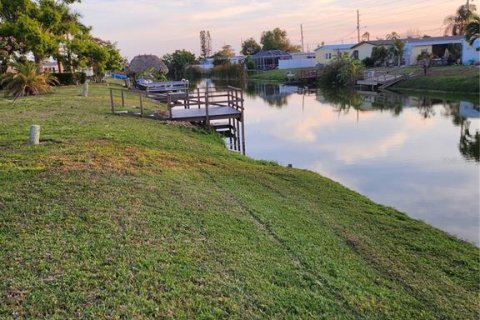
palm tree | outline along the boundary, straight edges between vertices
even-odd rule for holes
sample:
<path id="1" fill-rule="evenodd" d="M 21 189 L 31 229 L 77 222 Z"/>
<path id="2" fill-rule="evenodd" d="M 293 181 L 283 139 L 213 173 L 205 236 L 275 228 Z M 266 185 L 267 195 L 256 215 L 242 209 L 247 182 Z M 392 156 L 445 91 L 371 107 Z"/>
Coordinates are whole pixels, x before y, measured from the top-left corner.
<path id="1" fill-rule="evenodd" d="M 389 52 L 390 56 L 395 60 L 396 60 L 398 66 L 402 65 L 401 64 L 404 52 L 405 45 L 404 42 L 397 38 L 396 37 L 393 41 L 393 44 L 391 48 L 390 46 Z"/>
<path id="2" fill-rule="evenodd" d="M 391 33 L 386 35 L 386 39 L 389 40 L 393 40 L 400 39 L 400 35 L 394 31 L 394 32 Z"/>
<path id="3" fill-rule="evenodd" d="M 57 79 L 49 74 L 42 73 L 38 73 L 36 64 L 32 61 L 26 61 L 22 63 L 17 62 L 11 65 L 13 70 L 0 76 L 0 85 L 4 86 L 5 96 L 11 96 L 15 99 L 22 96 L 42 94 L 50 92 L 52 84 L 58 83 Z"/>
<path id="4" fill-rule="evenodd" d="M 465 28 L 465 38 L 469 43 L 472 46 L 475 41 L 475 40 L 480 38 L 480 19 L 477 15 Z"/>
<path id="5" fill-rule="evenodd" d="M 445 30 L 445 35 L 464 35 L 466 25 L 474 20 L 479 15 L 475 14 L 476 6 L 472 4 L 468 6 L 465 4 L 459 7 L 455 15 L 451 15 L 445 18 L 444 22 L 447 26 Z"/>

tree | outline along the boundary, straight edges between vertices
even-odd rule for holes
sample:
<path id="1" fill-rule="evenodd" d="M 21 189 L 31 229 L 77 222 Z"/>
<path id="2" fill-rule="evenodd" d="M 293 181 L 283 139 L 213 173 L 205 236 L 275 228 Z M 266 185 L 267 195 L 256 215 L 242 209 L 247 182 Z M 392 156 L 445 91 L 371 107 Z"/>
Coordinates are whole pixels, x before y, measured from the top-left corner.
<path id="1" fill-rule="evenodd" d="M 117 49 L 115 44 L 98 38 L 91 37 L 88 39 L 80 41 L 79 46 L 77 50 L 79 66 L 91 66 L 96 77 L 96 81 L 100 81 L 106 70 L 118 70 L 122 68 L 122 58 L 118 49 Z"/>
<path id="2" fill-rule="evenodd" d="M 262 50 L 281 50 L 287 52 L 300 52 L 300 46 L 296 45 L 292 45 L 290 41 L 287 36 L 287 31 L 276 28 L 270 31 L 263 31 L 261 38 Z"/>
<path id="3" fill-rule="evenodd" d="M 221 56 L 228 58 L 234 57 L 235 56 L 235 52 L 231 45 L 224 45 L 220 51 L 219 52 Z"/>
<path id="4" fill-rule="evenodd" d="M 40 71 L 41 63 L 47 58 L 51 56 L 58 56 L 60 48 L 60 36 L 71 30 L 74 23 L 78 23 L 78 16 L 70 11 L 69 4 L 78 1 L 74 0 L 63 1 L 49 0 L 34 1 L 32 0 L 20 0 L 14 1 L 0 0 L 0 31 L 0 36 L 13 36 L 19 41 L 25 45 L 25 51 L 31 52 L 37 65 L 38 71 Z"/>
<path id="5" fill-rule="evenodd" d="M 60 62 L 66 63 L 71 71 L 77 66 L 84 66 L 87 62 L 97 70 L 97 75 L 101 74 L 105 68 L 114 69 L 118 67 L 119 52 L 112 43 L 91 37 L 89 28 L 79 22 L 79 15 L 71 11 L 69 5 L 80 0 L 0 0 L 0 36 L 13 37 L 23 44 L 22 52 L 31 52 L 34 57 L 38 72 L 40 72 L 42 62 L 50 57 L 54 57 Z"/>
<path id="6" fill-rule="evenodd" d="M 259 45 L 254 38 L 249 38 L 242 43 L 242 46 L 241 53 L 246 56 L 252 55 L 260 51 L 261 49 L 260 43 Z"/>
<path id="7" fill-rule="evenodd" d="M 362 35 L 362 41 L 370 41 L 370 34 L 368 31 L 364 33 Z"/>
<path id="8" fill-rule="evenodd" d="M 203 30 L 201 31 L 200 32 L 200 45 L 201 57 L 204 59 L 210 57 L 212 49 L 211 46 L 211 39 L 210 32 L 208 31 Z"/>
<path id="9" fill-rule="evenodd" d="M 465 26 L 474 20 L 478 16 L 475 12 L 476 10 L 476 6 L 472 4 L 468 6 L 465 4 L 460 6 L 457 10 L 455 15 L 451 15 L 445 18 L 444 22 L 447 26 L 445 30 L 445 35 L 463 35 L 465 31 Z"/>
<path id="10" fill-rule="evenodd" d="M 471 45 L 478 39 L 480 38 L 480 19 L 477 15 L 465 28 L 465 38 L 469 43 Z"/>
<path id="11" fill-rule="evenodd" d="M 216 52 L 213 56 L 214 59 L 213 64 L 215 66 L 231 63 L 229 58 L 233 57 L 235 54 L 233 48 L 229 45 L 224 45 L 220 51 Z"/>
<path id="12" fill-rule="evenodd" d="M 177 50 L 171 54 L 167 54 L 162 57 L 163 62 L 166 64 L 169 70 L 169 76 L 175 80 L 179 80 L 185 77 L 185 72 L 188 66 L 196 61 L 195 55 L 191 52 L 186 50 Z"/>
<path id="13" fill-rule="evenodd" d="M 19 58 L 18 53 L 23 54 L 25 53 L 23 49 L 24 45 L 18 41 L 15 37 L 11 36 L 7 37 L 0 37 L 0 75 L 6 72 L 8 64 Z"/>
<path id="14" fill-rule="evenodd" d="M 397 61 L 397 65 L 400 66 L 403 57 L 404 49 L 405 45 L 403 41 L 401 41 L 399 34 L 395 32 L 391 32 L 393 33 L 387 34 L 386 39 L 388 40 L 392 40 L 393 42 L 392 46 L 388 49 L 388 54 L 392 59 Z"/>
<path id="15" fill-rule="evenodd" d="M 353 59 L 348 56 L 348 54 L 339 54 L 333 61 L 324 68 L 319 80 L 321 84 L 327 87 L 344 87 L 353 86 L 364 70 L 361 62 L 357 59 Z"/>
<path id="16" fill-rule="evenodd" d="M 403 58 L 405 43 L 399 39 L 395 39 L 393 45 L 390 49 L 390 53 L 391 57 L 395 60 L 397 60 L 397 65 L 400 66 Z"/>
<path id="17" fill-rule="evenodd" d="M 391 33 L 386 35 L 386 39 L 389 40 L 393 40 L 400 39 L 400 35 L 394 31 L 394 32 Z"/>
<path id="18" fill-rule="evenodd" d="M 372 50 L 371 58 L 372 58 L 374 66 L 376 66 L 383 65 L 388 56 L 388 51 L 385 47 L 381 46 L 377 46 L 379 47 L 374 47 Z"/>

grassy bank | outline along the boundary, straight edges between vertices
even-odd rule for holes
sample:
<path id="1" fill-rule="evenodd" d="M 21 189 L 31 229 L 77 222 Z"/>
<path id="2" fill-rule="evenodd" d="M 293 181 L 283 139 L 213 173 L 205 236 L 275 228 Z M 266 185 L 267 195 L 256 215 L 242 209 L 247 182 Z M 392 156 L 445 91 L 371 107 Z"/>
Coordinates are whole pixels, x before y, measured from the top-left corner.
<path id="1" fill-rule="evenodd" d="M 403 89 L 427 91 L 462 92 L 461 93 L 479 94 L 480 86 L 479 68 L 474 66 L 446 66 L 444 67 L 433 67 L 428 69 L 426 77 L 423 73 L 423 70 L 417 67 L 401 68 L 396 68 L 397 70 L 406 73 L 414 72 L 417 75 L 410 79 L 400 82 L 394 86 L 394 88 Z"/>
<path id="2" fill-rule="evenodd" d="M 265 81 L 280 82 L 284 82 L 286 77 L 287 71 L 288 70 L 270 70 L 268 71 L 253 71 L 255 72 L 250 71 L 248 74 L 248 80 L 253 81 Z"/>
<path id="3" fill-rule="evenodd" d="M 297 74 L 299 73 L 303 70 L 310 70 L 313 68 L 299 68 L 295 69 L 279 70 L 259 71 L 249 72 L 248 76 L 248 80 L 253 81 L 262 81 L 281 82 L 285 82 L 287 73 L 292 72 L 290 73 Z"/>
<path id="4" fill-rule="evenodd" d="M 217 319 L 221 318 L 346 319 L 364 318 L 413 319 L 476 319 L 478 314 L 479 249 L 392 209 L 378 205 L 330 180 L 308 171 L 284 168 L 268 162 L 256 161 L 226 150 L 218 136 L 201 130 L 144 119 L 109 115 L 108 90 L 102 85 L 91 85 L 90 98 L 77 97 L 78 88 L 59 88 L 54 95 L 22 99 L 14 103 L 0 98 L 0 304 L 0 318 L 115 318 Z M 34 147 L 25 144 L 29 127 L 33 123 L 41 125 L 44 144 Z"/>

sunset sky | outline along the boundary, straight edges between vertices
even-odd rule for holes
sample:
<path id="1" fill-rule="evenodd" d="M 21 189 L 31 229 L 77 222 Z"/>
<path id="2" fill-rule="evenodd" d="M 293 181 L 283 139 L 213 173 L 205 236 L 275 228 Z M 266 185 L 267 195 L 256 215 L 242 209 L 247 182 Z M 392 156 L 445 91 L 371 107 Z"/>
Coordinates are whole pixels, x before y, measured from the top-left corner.
<path id="1" fill-rule="evenodd" d="M 83 15 L 83 22 L 93 27 L 93 35 L 116 42 L 124 55 L 130 58 L 138 54 L 149 53 L 160 55 L 179 49 L 187 49 L 199 55 L 199 31 L 208 29 L 211 33 L 213 50 L 216 51 L 226 44 L 232 45 L 238 54 L 242 39 L 253 37 L 259 42 L 262 31 L 279 27 L 287 31 L 290 39 L 295 44 L 301 44 L 300 24 L 303 24 L 305 49 L 314 50 L 323 40 L 326 44 L 333 43 L 356 43 L 356 9 L 360 10 L 361 33 L 368 31 L 373 39 L 394 31 L 404 36 L 410 30 L 434 36 L 442 35 L 444 28 L 443 21 L 446 16 L 451 14 L 466 1 L 450 0 L 354 0 L 339 1 L 335 0 L 241 0 L 180 0 L 170 1 L 148 0 L 83 0 L 81 4 L 75 5 L 75 10 Z"/>

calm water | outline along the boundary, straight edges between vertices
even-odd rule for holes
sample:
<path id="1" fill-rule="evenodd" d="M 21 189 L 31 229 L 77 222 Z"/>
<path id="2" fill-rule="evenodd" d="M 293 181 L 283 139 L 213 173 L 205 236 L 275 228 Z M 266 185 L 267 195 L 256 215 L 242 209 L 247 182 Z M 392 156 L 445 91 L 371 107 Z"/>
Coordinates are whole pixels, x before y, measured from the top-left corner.
<path id="1" fill-rule="evenodd" d="M 479 244 L 479 215 L 480 211 L 479 194 L 480 113 L 477 99 L 464 97 L 446 98 L 441 95 L 425 97 L 421 96 L 348 94 L 339 95 L 317 91 L 299 95 L 297 87 L 269 84 L 248 84 L 245 93 L 246 154 L 257 159 L 273 160 L 283 165 L 291 164 L 295 167 L 309 169 L 335 180 L 382 204 L 394 207 L 430 224 L 466 240 Z"/>

